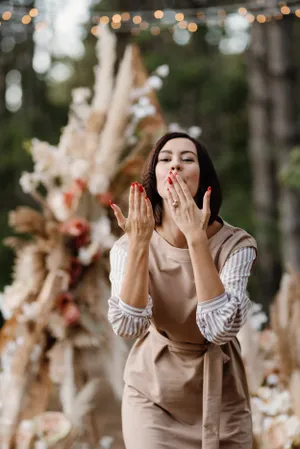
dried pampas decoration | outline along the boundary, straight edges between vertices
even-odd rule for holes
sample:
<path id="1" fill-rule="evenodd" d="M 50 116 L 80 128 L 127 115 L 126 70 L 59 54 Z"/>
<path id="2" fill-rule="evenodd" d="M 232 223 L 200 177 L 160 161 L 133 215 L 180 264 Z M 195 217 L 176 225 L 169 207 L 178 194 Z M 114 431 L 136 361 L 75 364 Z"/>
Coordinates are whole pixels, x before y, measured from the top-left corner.
<path id="1" fill-rule="evenodd" d="M 124 141 L 124 134 L 123 134 L 129 114 L 130 94 L 133 82 L 132 59 L 132 47 L 128 46 L 126 50 L 117 75 L 116 84 L 107 118 L 106 123 L 102 132 L 100 140 L 99 149 L 96 156 L 97 169 L 96 173 L 101 176 L 106 176 L 110 179 L 116 170 L 117 164 Z M 104 193 L 100 191 L 96 193 Z"/>

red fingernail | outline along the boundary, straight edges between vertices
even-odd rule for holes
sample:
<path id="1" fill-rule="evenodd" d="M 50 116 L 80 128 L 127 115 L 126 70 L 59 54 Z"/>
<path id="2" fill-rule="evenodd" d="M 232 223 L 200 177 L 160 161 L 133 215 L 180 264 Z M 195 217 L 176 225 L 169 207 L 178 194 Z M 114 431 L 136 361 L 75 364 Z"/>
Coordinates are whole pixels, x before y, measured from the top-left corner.
<path id="1" fill-rule="evenodd" d="M 208 189 L 209 193 L 211 191 L 211 187 L 208 187 L 207 191 Z"/>
<path id="2" fill-rule="evenodd" d="M 144 190 L 143 186 L 141 185 L 139 185 L 139 188 L 140 192 L 143 192 Z"/>
<path id="3" fill-rule="evenodd" d="M 169 184 L 173 184 L 172 180 L 169 176 L 168 179 Z"/>
<path id="4" fill-rule="evenodd" d="M 135 182 L 131 183 L 131 186 L 134 187 L 135 183 L 133 183 Z"/>
<path id="5" fill-rule="evenodd" d="M 115 205 L 111 202 L 113 201 L 109 201 L 109 203 L 112 209 L 113 209 L 113 205 Z"/>
<path id="6" fill-rule="evenodd" d="M 149 198 L 147 197 L 145 197 L 145 200 L 149 200 Z"/>

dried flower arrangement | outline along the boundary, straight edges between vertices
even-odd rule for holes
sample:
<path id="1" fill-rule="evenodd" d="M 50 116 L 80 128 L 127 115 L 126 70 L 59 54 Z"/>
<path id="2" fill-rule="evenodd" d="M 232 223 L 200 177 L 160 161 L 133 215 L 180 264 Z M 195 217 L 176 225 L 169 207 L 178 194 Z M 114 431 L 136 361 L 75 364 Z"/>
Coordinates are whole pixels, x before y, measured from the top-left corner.
<path id="1" fill-rule="evenodd" d="M 261 306 L 255 304 L 246 324 L 242 329 L 239 334 L 251 395 L 251 402 L 253 418 L 253 429 L 256 449 L 300 449 L 300 443 L 300 304 L 300 274 L 288 266 L 287 272 L 282 277 L 280 288 L 270 309 L 270 328 L 261 329 L 261 325 L 268 319 L 261 310 Z"/>
<path id="2" fill-rule="evenodd" d="M 64 128 L 57 148 L 33 138 L 31 150 L 34 166 L 33 173 L 23 173 L 20 181 L 23 191 L 31 195 L 40 204 L 41 212 L 25 207 L 19 207 L 9 215 L 9 223 L 20 236 L 9 238 L 5 241 L 16 253 L 12 284 L 6 287 L 1 297 L 1 311 L 6 321 L 0 333 L 0 358 L 1 362 L 0 397 L 1 405 L 0 428 L 1 448 L 69 447 L 78 438 L 88 442 L 90 448 L 99 445 L 99 435 L 95 435 L 91 418 L 91 411 L 98 384 L 94 364 L 99 363 L 101 353 L 110 354 L 103 365 L 110 373 L 109 378 L 116 394 L 120 396 L 122 387 L 122 364 L 129 349 L 122 340 L 116 338 L 107 323 L 107 300 L 110 295 L 108 252 L 121 232 L 114 219 L 108 202 L 115 201 L 125 208 L 128 200 L 128 189 L 132 181 L 137 179 L 146 156 L 159 136 L 167 131 L 154 90 L 161 87 L 163 77 L 168 75 L 168 66 L 161 66 L 149 77 L 146 73 L 137 47 L 128 44 L 115 77 L 116 49 L 116 36 L 103 26 L 96 47 L 99 64 L 95 68 L 94 96 L 88 103 L 91 93 L 87 88 L 74 89 L 68 124 Z"/>

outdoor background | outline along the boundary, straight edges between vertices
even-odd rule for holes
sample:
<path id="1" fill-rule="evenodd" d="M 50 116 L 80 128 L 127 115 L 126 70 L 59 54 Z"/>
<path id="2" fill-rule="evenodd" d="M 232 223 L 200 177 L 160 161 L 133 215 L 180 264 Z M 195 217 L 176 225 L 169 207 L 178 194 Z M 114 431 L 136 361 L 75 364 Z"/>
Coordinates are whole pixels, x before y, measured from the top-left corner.
<path id="1" fill-rule="evenodd" d="M 287 258 L 299 265 L 300 256 L 291 255 L 292 247 L 298 251 L 300 241 L 299 192 L 291 188 L 280 201 L 280 191 L 283 185 L 279 179 L 280 169 L 298 143 L 299 107 L 299 86 L 298 79 L 300 59 L 299 45 L 300 21 L 294 14 L 286 15 L 276 23 L 248 24 L 240 14 L 231 14 L 222 27 L 213 21 L 199 26 L 196 32 L 177 29 L 173 34 L 162 28 L 159 33 L 147 30 L 132 34 L 129 30 L 117 33 L 120 55 L 129 39 L 140 45 L 143 60 L 149 72 L 159 65 L 168 64 L 170 72 L 158 94 L 163 113 L 168 123 L 176 122 L 184 127 L 199 126 L 202 131 L 200 138 L 206 145 L 218 171 L 224 194 L 224 201 L 221 214 L 225 220 L 252 233 L 260 242 L 260 261 L 249 284 L 249 289 L 257 302 L 268 304 L 278 287 L 284 260 L 282 245 L 289 245 Z M 95 63 L 95 38 L 91 32 L 91 14 L 103 11 L 140 11 L 179 7 L 174 1 L 155 2 L 115 1 L 105 2 L 40 0 L 37 5 L 50 25 L 37 32 L 32 22 L 27 25 L 2 19 L 1 31 L 0 82 L 0 167 L 1 173 L 0 240 L 9 234 L 7 212 L 19 204 L 32 204 L 30 198 L 22 193 L 18 182 L 21 172 L 31 168 L 31 158 L 26 149 L 33 136 L 57 145 L 61 129 L 66 123 L 72 88 L 79 86 L 92 86 L 94 80 L 93 67 Z M 2 288 L 10 281 L 12 252 L 1 245 L 0 262 L 0 284 Z M 280 215 L 286 195 L 293 195 L 293 205 L 280 231 Z M 197 2 L 180 2 L 181 9 L 195 7 Z M 11 2 L 17 5 L 36 6 L 36 2 L 20 1 Z M 275 42 L 274 26 L 278 26 L 281 42 Z M 287 242 L 282 233 L 290 234 L 291 243 Z M 280 78 L 280 88 L 275 78 Z M 278 155 L 282 152 L 286 153 L 283 158 Z"/>
<path id="2" fill-rule="evenodd" d="M 249 384 L 253 413 L 255 449 L 300 449 L 300 161 L 300 51 L 300 1 L 257 0 L 250 3 L 196 0 L 137 1 L 133 0 L 0 0 L 0 292 L 0 306 L 6 321 L 0 316 L 0 434 L 5 448 L 14 447 L 14 439 L 21 445 L 23 432 L 46 449 L 44 430 L 61 440 L 59 448 L 68 448 L 76 441 L 76 448 L 123 449 L 120 416 L 124 364 L 132 343 L 115 336 L 107 319 L 107 300 L 110 294 L 108 258 L 111 246 L 120 233 L 109 205 L 109 199 L 123 202 L 124 212 L 127 205 L 124 196 L 141 161 L 150 150 L 148 140 L 163 123 L 170 130 L 181 128 L 198 135 L 209 151 L 220 179 L 224 198 L 220 216 L 228 222 L 249 232 L 258 241 L 259 257 L 248 285 L 249 295 L 254 304 L 239 336 Z M 99 26 L 105 23 L 117 38 L 117 57 L 114 64 L 114 39 L 110 33 L 101 31 L 108 48 L 96 47 Z M 93 94 L 97 101 L 87 104 L 85 89 L 73 90 L 87 87 L 96 91 L 100 85 L 104 91 Z M 83 177 L 70 173 L 77 163 L 90 168 Z M 130 88 L 143 91 L 151 83 L 153 88 L 132 100 Z M 36 175 L 41 177 L 31 191 L 32 195 L 24 193 Z M 133 52 L 127 51 L 130 43 L 136 44 L 141 52 Z M 21 239 L 3 240 L 20 230 Z M 51 429 L 45 410 L 54 412 Z M 35 430 L 36 416 L 40 418 L 41 432 Z M 117 133 L 127 125 L 133 134 Z M 93 413 L 89 407 L 96 396 L 97 404 Z M 22 208 L 12 213 L 18 206 L 28 206 L 41 212 Z M 82 424 L 86 433 L 77 440 Z M 69 432 L 58 434 L 61 428 L 54 420 Z M 95 388 L 95 377 L 100 383 L 100 389 Z M 58 218 L 67 209 L 68 215 Z"/>

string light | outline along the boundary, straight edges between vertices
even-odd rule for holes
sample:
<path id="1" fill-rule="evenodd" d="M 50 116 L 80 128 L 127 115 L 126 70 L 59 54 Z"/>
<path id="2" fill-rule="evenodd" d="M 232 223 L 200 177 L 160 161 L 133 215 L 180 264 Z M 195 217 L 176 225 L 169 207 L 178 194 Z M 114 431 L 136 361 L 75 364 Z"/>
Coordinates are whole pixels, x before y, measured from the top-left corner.
<path id="1" fill-rule="evenodd" d="M 252 14 L 248 13 L 246 16 L 246 18 L 249 23 L 253 23 L 255 20 L 255 16 Z"/>
<path id="2" fill-rule="evenodd" d="M 120 23 L 122 19 L 120 14 L 114 14 L 112 17 L 112 22 L 116 23 Z"/>
<path id="3" fill-rule="evenodd" d="M 178 24 L 178 27 L 181 29 L 186 29 L 187 27 L 187 22 L 183 20 L 182 22 L 181 20 Z"/>
<path id="4" fill-rule="evenodd" d="M 128 12 L 125 12 L 121 14 L 122 21 L 124 22 L 129 21 L 131 16 L 130 15 Z"/>
<path id="5" fill-rule="evenodd" d="M 100 35 L 101 31 L 99 27 L 100 26 L 93 26 L 91 29 L 91 33 L 95 36 L 96 36 Z"/>
<path id="6" fill-rule="evenodd" d="M 158 10 L 154 12 L 154 17 L 157 19 L 162 19 L 164 16 L 164 14 L 162 10 Z"/>
<path id="7" fill-rule="evenodd" d="M 245 7 L 241 7 L 238 9 L 238 13 L 241 15 L 246 16 L 247 12 L 248 12 L 246 8 Z"/>
<path id="8" fill-rule="evenodd" d="M 107 16 L 101 16 L 99 20 L 100 23 L 103 24 L 108 24 L 109 22 L 109 17 Z"/>
<path id="9" fill-rule="evenodd" d="M 175 17 L 176 21 L 180 22 L 184 20 L 184 14 L 182 13 L 176 13 Z"/>
<path id="10" fill-rule="evenodd" d="M 134 24 L 140 24 L 142 21 L 142 17 L 138 15 L 134 16 L 132 20 Z"/>
<path id="11" fill-rule="evenodd" d="M 256 19 L 259 23 L 264 23 L 266 22 L 266 18 L 263 14 L 259 14 Z"/>
<path id="12" fill-rule="evenodd" d="M 33 18 L 37 16 L 39 12 L 37 8 L 32 8 L 29 13 L 29 15 Z"/>
<path id="13" fill-rule="evenodd" d="M 300 1 L 295 0 L 294 2 L 275 0 L 271 8 L 266 0 L 259 0 L 256 5 L 249 0 L 239 5 L 233 4 L 214 6 L 208 6 L 201 9 L 192 8 L 188 9 L 184 8 L 178 11 L 171 11 L 172 15 L 172 20 L 169 16 L 168 10 L 158 9 L 154 10 L 125 12 L 102 11 L 103 15 L 94 15 L 90 21 L 90 32 L 94 34 L 101 30 L 97 28 L 98 24 L 111 24 L 112 29 L 122 31 L 131 30 L 137 28 L 140 30 L 148 30 L 154 35 L 158 35 L 162 29 L 168 29 L 171 33 L 175 31 L 177 27 L 183 30 L 187 29 L 191 33 L 197 31 L 200 25 L 213 21 L 216 25 L 223 26 L 224 21 L 228 14 L 238 14 L 244 17 L 250 23 L 256 21 L 261 24 L 269 22 L 273 19 L 282 20 L 285 15 L 293 14 L 300 19 Z M 0 14 L 0 24 L 5 25 L 4 21 L 8 21 L 12 18 L 15 20 L 20 20 L 24 25 L 28 25 L 36 17 L 44 13 L 36 8 L 27 8 L 23 7 L 19 9 L 24 13 L 22 15 L 16 7 L 13 11 L 3 9 Z M 42 24 L 34 24 L 37 31 L 51 24 L 39 22 Z"/>
<path id="14" fill-rule="evenodd" d="M 3 12 L 2 16 L 3 20 L 7 21 L 10 20 L 11 16 L 12 18 L 12 13 L 10 11 L 7 11 Z"/>
<path id="15" fill-rule="evenodd" d="M 30 15 L 24 15 L 22 18 L 22 23 L 25 25 L 27 25 L 31 22 L 32 18 L 31 19 Z"/>
<path id="16" fill-rule="evenodd" d="M 188 30 L 191 32 L 196 32 L 198 28 L 197 24 L 193 22 L 192 22 L 188 24 Z"/>

